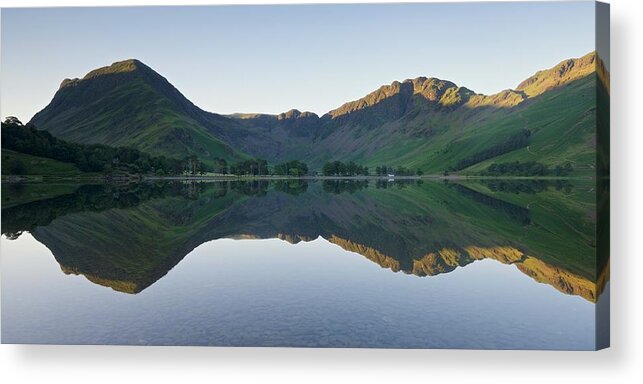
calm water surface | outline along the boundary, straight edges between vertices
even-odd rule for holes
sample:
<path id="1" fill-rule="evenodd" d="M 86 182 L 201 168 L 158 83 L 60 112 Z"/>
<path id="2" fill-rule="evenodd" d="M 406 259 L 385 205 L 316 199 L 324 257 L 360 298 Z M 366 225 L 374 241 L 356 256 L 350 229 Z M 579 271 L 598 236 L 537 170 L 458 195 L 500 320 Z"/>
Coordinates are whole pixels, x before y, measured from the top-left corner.
<path id="1" fill-rule="evenodd" d="M 429 182 L 392 183 L 385 181 L 289 181 L 285 182 L 149 183 L 133 185 L 3 185 L 2 233 L 2 343 L 270 346 L 423 348 L 595 349 L 595 302 L 603 287 L 600 264 L 596 269 L 594 194 L 590 187 L 559 182 L 495 182 L 480 184 Z"/>

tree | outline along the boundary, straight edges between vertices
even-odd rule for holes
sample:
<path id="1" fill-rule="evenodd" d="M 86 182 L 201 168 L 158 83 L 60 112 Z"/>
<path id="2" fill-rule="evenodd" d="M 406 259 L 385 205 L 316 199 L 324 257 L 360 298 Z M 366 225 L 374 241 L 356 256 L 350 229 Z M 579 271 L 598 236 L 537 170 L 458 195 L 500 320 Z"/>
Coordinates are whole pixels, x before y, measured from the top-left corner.
<path id="1" fill-rule="evenodd" d="M 368 167 L 358 164 L 352 161 L 346 164 L 340 161 L 333 161 L 331 162 L 327 162 L 323 165 L 322 169 L 322 173 L 326 176 L 347 176 L 368 175 Z"/>
<path id="2" fill-rule="evenodd" d="M 331 176 L 335 175 L 335 172 L 334 163 L 330 162 L 327 162 L 323 165 L 322 172 L 324 176 Z"/>
<path id="3" fill-rule="evenodd" d="M 186 172 L 193 175 L 197 173 L 199 170 L 199 163 L 197 158 L 194 154 L 185 158 L 184 159 L 184 166 L 185 172 Z"/>
<path id="4" fill-rule="evenodd" d="M 523 162 L 514 161 L 516 162 L 498 163 L 493 163 L 486 169 L 485 173 L 494 176 L 504 175 L 525 176 L 539 176 L 550 175 L 563 176 L 571 172 L 571 165 L 568 167 L 559 165 L 552 169 L 549 168 L 543 164 L 535 161 Z"/>
<path id="5" fill-rule="evenodd" d="M 346 167 L 342 162 L 338 161 L 334 161 L 333 163 L 335 174 L 341 176 L 346 176 Z"/>
<path id="6" fill-rule="evenodd" d="M 264 159 L 256 159 L 257 167 L 257 174 L 260 175 L 268 175 L 268 168 L 267 161 Z"/>
<path id="7" fill-rule="evenodd" d="M 299 168 L 290 168 L 288 171 L 288 173 L 290 176 L 297 177 L 301 176 L 301 172 Z"/>
<path id="8" fill-rule="evenodd" d="M 308 174 L 308 167 L 306 163 L 296 160 L 293 160 L 278 164 L 273 167 L 273 174 L 278 175 L 299 177 Z"/>
<path id="9" fill-rule="evenodd" d="M 230 173 L 240 176 L 241 175 L 251 175 L 255 176 L 260 175 L 268 175 L 268 168 L 267 161 L 263 159 L 251 159 L 243 161 L 230 165 L 229 170 Z"/>
<path id="10" fill-rule="evenodd" d="M 526 147 L 529 143 L 529 139 L 531 135 L 531 131 L 528 129 L 522 129 L 522 130 L 505 138 L 503 142 L 495 144 L 488 148 L 467 157 L 461 160 L 455 165 L 454 170 L 460 170 L 480 162 L 520 148 Z"/>
<path id="11" fill-rule="evenodd" d="M 19 126 L 23 126 L 22 122 L 16 117 L 14 116 L 9 116 L 5 118 L 4 124 L 11 124 Z"/>
<path id="12" fill-rule="evenodd" d="M 227 163 L 225 159 L 216 159 L 216 163 L 215 172 L 223 174 L 227 174 L 228 170 Z"/>

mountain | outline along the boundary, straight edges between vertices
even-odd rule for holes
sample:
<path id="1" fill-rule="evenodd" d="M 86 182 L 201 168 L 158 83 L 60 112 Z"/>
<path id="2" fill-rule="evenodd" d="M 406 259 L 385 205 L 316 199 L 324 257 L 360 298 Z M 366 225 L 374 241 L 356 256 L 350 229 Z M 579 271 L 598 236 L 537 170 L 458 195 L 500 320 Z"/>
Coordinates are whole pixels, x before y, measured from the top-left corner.
<path id="1" fill-rule="evenodd" d="M 138 60 L 126 60 L 90 72 L 81 79 L 64 79 L 50 104 L 32 118 L 31 122 L 37 127 L 48 131 L 56 136 L 69 141 L 87 144 L 104 144 L 112 146 L 131 146 L 154 155 L 164 155 L 172 157 L 183 157 L 194 154 L 206 162 L 221 158 L 232 161 L 247 157 L 211 134 L 208 130 L 225 129 L 229 119 L 204 112 L 189 101 L 163 77 Z"/>
<path id="2" fill-rule="evenodd" d="M 161 76 L 137 60 L 129 60 L 90 72 L 83 79 L 65 80 L 49 105 L 31 120 L 36 126 L 68 140 L 116 145 L 130 145 L 143 150 L 170 156 L 194 154 L 206 160 L 218 157 L 233 160 L 248 156 L 264 158 L 273 163 L 294 159 L 306 161 L 315 169 L 330 160 L 355 161 L 371 167 L 383 165 L 422 169 L 426 173 L 440 173 L 447 170 L 468 173 L 478 173 L 494 162 L 537 161 L 551 167 L 571 163 L 577 173 L 592 173 L 596 165 L 597 88 L 608 88 L 609 75 L 596 53 L 592 52 L 580 58 L 566 60 L 550 69 L 538 72 L 514 88 L 484 96 L 450 81 L 424 77 L 399 81 L 381 87 L 360 99 L 348 102 L 322 116 L 294 109 L 277 115 L 259 114 L 236 114 L 224 116 L 204 111 L 195 106 Z"/>
<path id="3" fill-rule="evenodd" d="M 393 83 L 359 100 L 348 103 L 324 116 L 328 128 L 316 145 L 311 157 L 333 158 L 338 157 L 372 166 L 387 164 L 401 164 L 412 169 L 419 168 L 431 174 L 450 169 L 466 172 L 468 168 L 478 163 L 485 162 L 474 171 L 479 171 L 490 164 L 484 161 L 492 158 L 494 162 L 519 161 L 538 161 L 550 166 L 572 161 L 578 170 L 592 169 L 595 153 L 593 136 L 596 128 L 596 98 L 595 53 L 580 58 L 569 60 L 522 83 L 514 90 L 506 90 L 493 95 L 481 95 L 449 82 L 436 79 L 417 78 Z M 529 140 L 514 146 L 504 144 L 524 130 L 529 130 Z"/>

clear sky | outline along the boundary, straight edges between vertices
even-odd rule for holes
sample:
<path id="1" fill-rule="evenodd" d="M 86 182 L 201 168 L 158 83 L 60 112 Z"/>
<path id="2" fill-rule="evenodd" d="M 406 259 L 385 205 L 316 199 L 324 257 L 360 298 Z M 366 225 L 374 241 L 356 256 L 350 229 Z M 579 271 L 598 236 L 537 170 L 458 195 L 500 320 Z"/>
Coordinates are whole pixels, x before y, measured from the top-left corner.
<path id="1" fill-rule="evenodd" d="M 567 58 L 581 56 L 594 50 L 594 2 L 545 2 L 541 3 L 483 3 L 241 6 L 3 9 L 1 22 L 1 116 L 14 115 L 26 122 L 49 102 L 64 78 L 83 77 L 89 70 L 129 58 L 137 58 L 164 76 L 196 105 L 208 111 L 220 113 L 247 112 L 278 113 L 294 108 L 323 114 L 347 101 L 357 99 L 384 84 L 417 76 L 438 77 L 486 94 L 513 87 L 539 69 L 548 68 Z"/>

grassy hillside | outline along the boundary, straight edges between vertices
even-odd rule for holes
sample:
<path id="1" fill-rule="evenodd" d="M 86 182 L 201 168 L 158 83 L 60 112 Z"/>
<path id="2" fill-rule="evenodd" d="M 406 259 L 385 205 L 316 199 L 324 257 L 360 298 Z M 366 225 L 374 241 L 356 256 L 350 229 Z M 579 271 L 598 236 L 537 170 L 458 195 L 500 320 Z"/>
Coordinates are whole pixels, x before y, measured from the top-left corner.
<path id="1" fill-rule="evenodd" d="M 11 151 L 16 154 L 36 156 L 42 159 L 38 162 L 29 163 L 45 165 L 45 159 L 71 164 L 86 175 L 117 177 L 126 177 L 143 174 L 160 176 L 190 174 L 202 174 L 214 168 L 198 160 L 195 156 L 179 159 L 162 156 L 154 156 L 142 151 L 128 147 L 112 147 L 101 144 L 84 144 L 74 143 L 54 137 L 47 131 L 39 130 L 31 124 L 24 125 L 20 122 L 9 119 L 1 124 L 2 148 Z M 6 171 L 10 174 L 24 174 L 28 171 L 22 161 L 13 159 L 7 163 Z M 41 167 L 40 172 L 54 172 L 42 174 L 46 176 L 56 176 L 56 169 Z"/>
<path id="2" fill-rule="evenodd" d="M 41 175 L 64 177 L 74 177 L 88 174 L 79 170 L 77 167 L 70 163 L 63 162 L 47 158 L 29 155 L 5 149 L 2 149 L 2 176 L 13 175 L 34 175 L 43 176 Z"/>
<path id="3" fill-rule="evenodd" d="M 529 129 L 532 133 L 528 147 L 511 152 L 480 163 L 467 169 L 464 173 L 476 173 L 486 168 L 493 162 L 498 163 L 516 161 L 536 161 L 549 165 L 555 165 L 570 162 L 580 174 L 592 174 L 596 166 L 596 126 L 597 122 L 596 109 L 596 87 L 599 86 L 594 73 L 584 78 L 573 82 L 553 91 L 542 94 L 501 122 L 496 126 L 517 126 L 521 125 Z"/>
<path id="4" fill-rule="evenodd" d="M 596 80 L 596 70 L 600 63 L 595 54 L 591 53 L 581 58 L 567 60 L 550 69 L 538 73 L 521 83 L 516 90 L 506 90 L 494 95 L 482 95 L 449 82 L 431 78 L 410 79 L 384 86 L 361 99 L 347 103 L 318 119 L 316 128 L 308 127 L 309 137 L 287 150 L 291 158 L 305 159 L 315 169 L 330 160 L 354 161 L 372 168 L 383 165 L 395 167 L 402 166 L 434 174 L 449 170 L 467 174 L 481 173 L 493 162 L 536 161 L 552 168 L 570 163 L 574 167 L 573 175 L 589 175 L 595 169 L 597 106 L 596 88 L 603 85 Z M 268 124 L 266 115 L 237 117 L 245 124 L 253 124 L 256 131 Z M 529 132 L 529 140 L 519 145 L 506 145 L 524 130 Z M 284 134 L 274 127 L 270 129 L 278 140 L 285 141 Z"/>
<path id="5" fill-rule="evenodd" d="M 373 167 L 380 165 L 396 166 L 401 165 L 411 169 L 420 169 L 427 173 L 440 173 L 456 166 L 461 161 L 502 143 L 526 129 L 531 133 L 527 146 L 486 160 L 460 171 L 465 174 L 481 173 L 493 162 L 526 161 L 537 161 L 551 167 L 571 162 L 577 174 L 587 174 L 595 167 L 596 101 L 597 78 L 593 74 L 538 95 L 516 106 L 508 108 L 473 108 L 460 115 L 452 115 L 444 111 L 431 114 L 411 114 L 394 121 L 372 129 L 351 129 L 341 128 L 319 142 L 316 153 L 312 152 L 313 164 L 318 164 L 328 157 L 350 160 Z"/>

